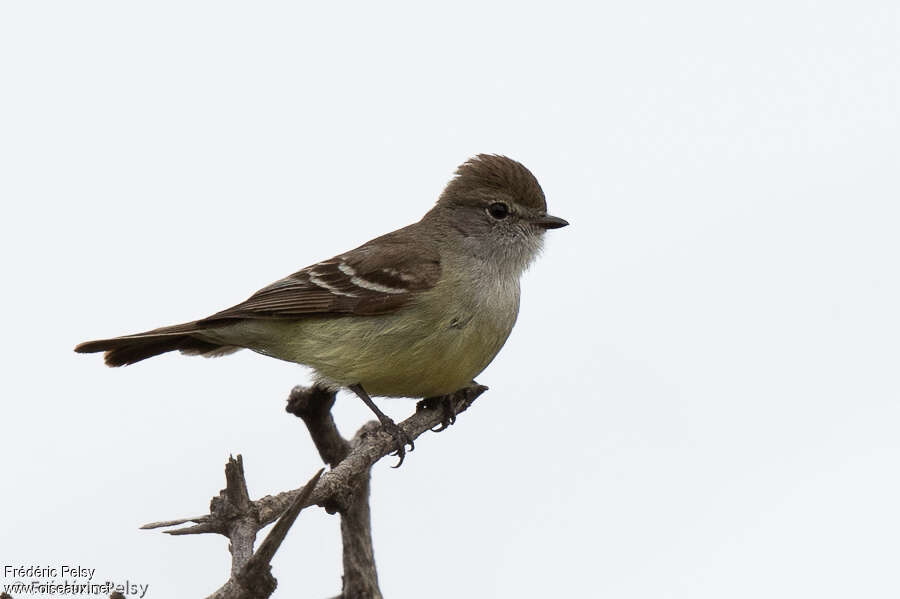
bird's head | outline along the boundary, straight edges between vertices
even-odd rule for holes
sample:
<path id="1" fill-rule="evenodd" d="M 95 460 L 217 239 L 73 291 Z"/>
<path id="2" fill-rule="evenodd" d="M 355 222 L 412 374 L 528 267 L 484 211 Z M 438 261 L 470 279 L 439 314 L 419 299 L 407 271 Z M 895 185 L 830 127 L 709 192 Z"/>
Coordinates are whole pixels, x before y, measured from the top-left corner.
<path id="1" fill-rule="evenodd" d="M 460 238 L 466 248 L 479 253 L 500 254 L 504 256 L 503 262 L 522 270 L 536 257 L 542 246 L 545 231 L 569 225 L 566 220 L 547 214 L 546 200 L 542 188 L 532 173 L 522 164 L 505 156 L 480 154 L 460 165 L 440 196 L 435 207 L 426 217 L 439 219 L 450 234 Z"/>

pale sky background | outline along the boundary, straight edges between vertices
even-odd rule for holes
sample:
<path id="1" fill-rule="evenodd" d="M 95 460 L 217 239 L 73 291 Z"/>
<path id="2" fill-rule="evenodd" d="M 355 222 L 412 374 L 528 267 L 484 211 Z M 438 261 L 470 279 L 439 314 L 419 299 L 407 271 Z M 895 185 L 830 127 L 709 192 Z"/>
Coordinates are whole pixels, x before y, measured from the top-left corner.
<path id="1" fill-rule="evenodd" d="M 291 386 L 309 381 L 308 370 L 247 352 L 213 361 L 170 354 L 123 370 L 71 351 L 76 342 L 190 320 L 234 304 L 267 283 L 416 219 L 428 210 L 457 165 L 478 152 L 504 153 L 524 162 L 542 182 L 551 212 L 572 221 L 571 227 L 549 233 L 545 253 L 525 277 L 519 322 L 507 345 L 478 380 L 492 388 L 447 434 L 423 436 L 399 472 L 384 462 L 375 468 L 372 501 L 376 558 L 386 597 L 893 598 L 900 596 L 900 278 L 900 8 L 896 2 L 654 2 L 534 5 L 454 2 L 439 8 L 418 3 L 5 2 L 0 9 L 0 178 L 4 332 L 2 350 L 0 565 L 80 565 L 97 569 L 96 578 L 150 584 L 149 598 L 205 597 L 227 578 L 230 559 L 222 536 L 177 538 L 137 529 L 145 522 L 204 513 L 223 483 L 227 455 L 242 453 L 253 497 L 300 486 L 321 466 L 302 424 L 282 411 Z M 340 591 L 339 519 L 315 508 L 301 515 L 274 562 L 280 597 L 326 598 Z M 371 417 L 359 400 L 342 394 L 334 412 L 348 435 Z M 380 401 L 397 420 L 414 411 L 412 400 Z"/>

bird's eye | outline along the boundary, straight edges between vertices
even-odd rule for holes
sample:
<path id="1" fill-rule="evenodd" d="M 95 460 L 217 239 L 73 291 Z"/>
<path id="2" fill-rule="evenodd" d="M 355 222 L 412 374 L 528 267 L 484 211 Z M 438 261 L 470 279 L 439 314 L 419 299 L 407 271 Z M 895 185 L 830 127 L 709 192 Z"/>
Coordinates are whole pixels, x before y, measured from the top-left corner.
<path id="1" fill-rule="evenodd" d="M 506 218 L 509 214 L 509 208 L 506 203 L 500 202 L 495 202 L 488 207 L 488 213 L 494 218 L 500 220 Z"/>

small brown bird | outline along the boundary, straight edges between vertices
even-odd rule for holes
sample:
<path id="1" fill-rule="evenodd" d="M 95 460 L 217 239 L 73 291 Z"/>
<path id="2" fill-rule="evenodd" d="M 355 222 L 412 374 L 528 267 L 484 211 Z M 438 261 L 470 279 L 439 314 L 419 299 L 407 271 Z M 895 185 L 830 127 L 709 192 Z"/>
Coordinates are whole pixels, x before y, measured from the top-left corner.
<path id="1" fill-rule="evenodd" d="M 426 398 L 446 395 L 466 386 L 493 360 L 513 329 L 519 309 L 520 276 L 541 250 L 545 230 L 567 226 L 567 221 L 547 214 L 544 194 L 533 174 L 520 163 L 506 157 L 481 154 L 462 164 L 433 207 L 420 221 L 370 241 L 353 250 L 305 268 L 256 292 L 245 301 L 204 319 L 125 336 L 82 343 L 75 348 L 78 353 L 104 352 L 107 366 L 127 365 L 173 350 L 192 355 L 221 356 L 242 348 L 314 368 L 317 385 L 333 390 L 346 386 L 364 401 L 398 442 L 397 455 L 403 460 L 406 444 L 414 446 L 406 434 L 371 401 L 371 396 Z"/>

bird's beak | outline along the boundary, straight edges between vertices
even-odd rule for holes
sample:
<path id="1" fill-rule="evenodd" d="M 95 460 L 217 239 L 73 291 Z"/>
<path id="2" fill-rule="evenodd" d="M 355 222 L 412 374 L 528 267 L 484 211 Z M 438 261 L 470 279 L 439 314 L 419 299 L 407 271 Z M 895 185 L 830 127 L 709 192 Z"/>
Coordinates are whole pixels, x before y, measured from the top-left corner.
<path id="1" fill-rule="evenodd" d="M 569 225 L 568 221 L 558 217 L 550 215 L 544 215 L 531 219 L 531 223 L 537 226 L 539 226 L 545 229 L 557 229 Z"/>

